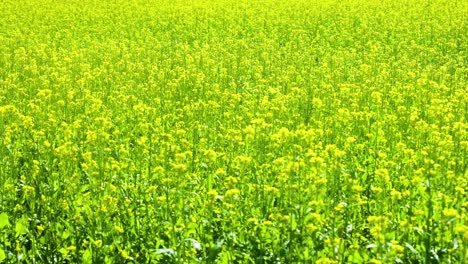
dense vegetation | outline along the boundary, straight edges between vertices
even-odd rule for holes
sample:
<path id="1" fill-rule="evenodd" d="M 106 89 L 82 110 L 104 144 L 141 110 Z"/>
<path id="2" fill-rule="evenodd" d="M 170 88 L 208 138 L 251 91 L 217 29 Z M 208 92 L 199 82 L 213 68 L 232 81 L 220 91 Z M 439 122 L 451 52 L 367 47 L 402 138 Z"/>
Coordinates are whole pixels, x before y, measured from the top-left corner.
<path id="1" fill-rule="evenodd" d="M 468 100 L 467 1 L 447 0 L 374 0 L 342 1 L 270 0 L 168 1 L 138 0 L 92 1 L 2 0 L 0 6 L 0 263 L 149 263 L 463 263 L 468 262 Z"/>

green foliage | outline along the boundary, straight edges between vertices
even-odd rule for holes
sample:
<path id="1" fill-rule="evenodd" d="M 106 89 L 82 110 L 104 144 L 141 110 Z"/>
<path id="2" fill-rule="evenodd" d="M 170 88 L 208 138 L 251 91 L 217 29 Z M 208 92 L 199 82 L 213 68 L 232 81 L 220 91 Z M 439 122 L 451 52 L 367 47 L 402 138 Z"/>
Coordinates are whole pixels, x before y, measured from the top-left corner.
<path id="1" fill-rule="evenodd" d="M 6 227 L 12 226 L 11 225 L 8 219 L 8 215 L 5 213 L 1 213 L 0 216 L 0 230 Z"/>
<path id="2" fill-rule="evenodd" d="M 197 1 L 170 0 L 58 1 L 41 0 L 21 1 L 0 1 L 0 195 L 0 263 L 439 263 L 466 263 L 468 254 L 468 92 L 467 1 L 444 0 L 372 1 L 239 0 Z"/>

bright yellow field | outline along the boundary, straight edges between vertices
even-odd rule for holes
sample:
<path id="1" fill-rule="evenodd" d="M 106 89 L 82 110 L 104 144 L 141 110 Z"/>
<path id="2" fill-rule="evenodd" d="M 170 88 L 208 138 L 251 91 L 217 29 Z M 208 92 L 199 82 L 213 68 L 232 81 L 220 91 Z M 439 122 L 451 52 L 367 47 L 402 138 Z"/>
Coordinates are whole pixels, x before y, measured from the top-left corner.
<path id="1" fill-rule="evenodd" d="M 0 5 L 0 263 L 468 263 L 468 1 L 452 0 L 344 0 L 282 0 L 204 0 L 185 1 L 119 0 L 92 1 L 86 0 L 1 0 Z"/>

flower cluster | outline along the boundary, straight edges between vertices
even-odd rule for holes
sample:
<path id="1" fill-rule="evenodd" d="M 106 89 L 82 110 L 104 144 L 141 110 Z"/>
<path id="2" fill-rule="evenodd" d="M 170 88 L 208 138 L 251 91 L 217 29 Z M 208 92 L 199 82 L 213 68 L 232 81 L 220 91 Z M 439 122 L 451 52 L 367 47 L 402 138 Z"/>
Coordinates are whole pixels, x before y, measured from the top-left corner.
<path id="1" fill-rule="evenodd" d="M 68 262 L 75 263 L 418 263 L 468 263 L 468 117 L 466 19 L 467 1 L 304 1 L 300 0 L 206 1 L 49 1 L 37 0 L 16 2 L 7 0 L 0 3 L 0 219 L 0 263 Z"/>

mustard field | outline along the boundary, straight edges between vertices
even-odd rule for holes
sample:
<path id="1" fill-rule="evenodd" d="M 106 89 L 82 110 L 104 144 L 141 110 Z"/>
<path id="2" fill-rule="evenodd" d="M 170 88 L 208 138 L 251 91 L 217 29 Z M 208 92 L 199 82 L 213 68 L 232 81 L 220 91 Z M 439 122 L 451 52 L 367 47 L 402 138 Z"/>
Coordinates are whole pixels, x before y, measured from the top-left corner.
<path id="1" fill-rule="evenodd" d="M 468 1 L 452 0 L 203 0 L 29 0 L 1 0 L 0 5 L 0 263 L 396 263 L 468 263 Z"/>

